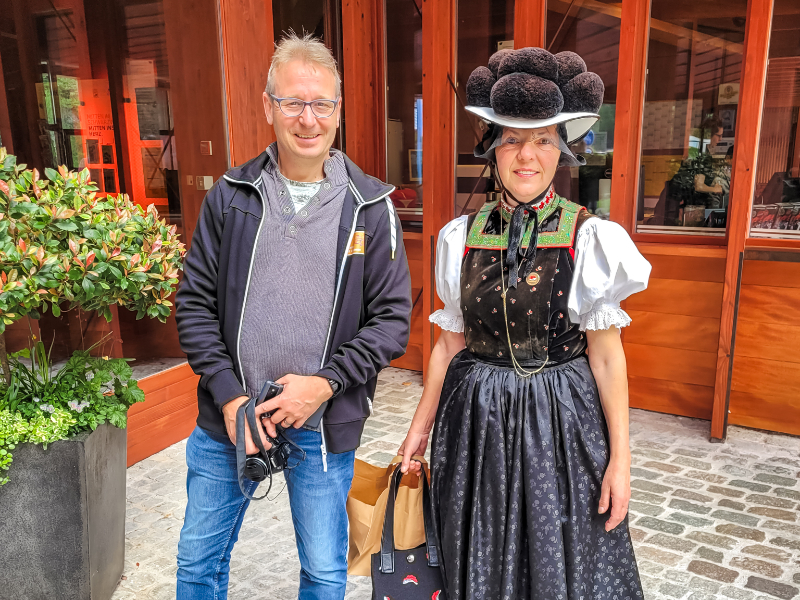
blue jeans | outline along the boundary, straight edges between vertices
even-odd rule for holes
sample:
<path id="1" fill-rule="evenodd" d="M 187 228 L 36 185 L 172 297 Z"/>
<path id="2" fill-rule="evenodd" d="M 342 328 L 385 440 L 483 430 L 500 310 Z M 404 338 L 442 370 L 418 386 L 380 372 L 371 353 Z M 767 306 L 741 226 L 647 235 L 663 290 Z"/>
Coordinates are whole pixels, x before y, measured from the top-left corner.
<path id="1" fill-rule="evenodd" d="M 223 600 L 227 598 L 231 550 L 237 539 L 249 501 L 242 494 L 238 485 L 234 447 L 228 437 L 196 427 L 188 441 L 186 453 L 188 470 L 187 483 L 188 502 L 178 548 L 177 600 Z M 292 429 L 285 435 L 306 452 L 306 460 L 285 474 L 301 568 L 298 600 L 343 600 L 345 593 L 347 574 L 348 523 L 345 503 L 352 482 L 355 452 L 327 455 L 327 472 L 323 472 L 320 432 Z M 258 485 L 248 481 L 251 496 Z"/>

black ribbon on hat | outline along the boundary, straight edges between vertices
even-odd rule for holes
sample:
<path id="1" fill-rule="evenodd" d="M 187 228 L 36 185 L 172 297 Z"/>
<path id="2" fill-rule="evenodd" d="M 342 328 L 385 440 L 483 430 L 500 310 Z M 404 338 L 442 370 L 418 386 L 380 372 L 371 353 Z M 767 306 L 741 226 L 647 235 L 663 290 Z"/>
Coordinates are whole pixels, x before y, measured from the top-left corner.
<path id="1" fill-rule="evenodd" d="M 523 277 L 527 277 L 532 272 L 537 251 L 539 228 L 538 211 L 533 207 L 542 201 L 551 189 L 550 184 L 541 194 L 531 201 L 525 204 L 518 204 L 513 213 L 509 228 L 509 237 L 507 255 L 505 262 L 509 270 L 509 287 L 517 288 L 519 276 L 520 259 L 527 261 L 523 273 Z M 531 239 L 527 248 L 523 249 L 521 244 L 525 229 L 525 217 L 532 214 L 533 228 Z M 516 201 L 510 193 L 504 189 L 504 193 Z"/>

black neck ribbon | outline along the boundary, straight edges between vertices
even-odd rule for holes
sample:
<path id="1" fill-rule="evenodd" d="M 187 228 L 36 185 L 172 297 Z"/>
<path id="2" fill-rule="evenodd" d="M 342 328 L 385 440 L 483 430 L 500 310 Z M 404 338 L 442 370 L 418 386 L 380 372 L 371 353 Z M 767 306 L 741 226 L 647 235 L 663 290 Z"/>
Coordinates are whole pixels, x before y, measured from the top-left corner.
<path id="1" fill-rule="evenodd" d="M 542 193 L 526 204 L 518 204 L 511 217 L 507 255 L 505 262 L 509 270 L 509 286 L 513 288 L 517 287 L 521 259 L 526 262 L 523 273 L 522 278 L 526 277 L 533 271 L 537 249 L 539 229 L 538 212 L 533 207 L 543 199 L 552 188 L 549 184 Z M 521 247 L 522 238 L 524 234 L 526 217 L 532 214 L 533 230 L 530 242 L 526 250 Z"/>

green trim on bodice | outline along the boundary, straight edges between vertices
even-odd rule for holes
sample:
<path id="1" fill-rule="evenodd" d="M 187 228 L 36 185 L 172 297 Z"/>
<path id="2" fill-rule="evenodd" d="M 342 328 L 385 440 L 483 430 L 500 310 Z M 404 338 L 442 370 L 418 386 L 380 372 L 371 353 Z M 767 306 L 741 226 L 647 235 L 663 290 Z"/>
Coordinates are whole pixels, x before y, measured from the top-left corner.
<path id="1" fill-rule="evenodd" d="M 542 223 L 559 208 L 560 212 L 559 223 L 556 231 L 539 233 L 538 238 L 537 248 L 572 247 L 577 227 L 578 214 L 586 208 L 556 195 L 555 199 L 538 213 L 538 223 Z M 466 248 L 492 249 L 507 248 L 509 231 L 507 226 L 501 235 L 484 233 L 484 229 L 491 213 L 498 206 L 496 201 L 484 205 L 477 214 L 466 240 Z M 530 244 L 534 222 L 530 219 L 525 222 L 525 230 L 521 245 L 524 249 Z"/>

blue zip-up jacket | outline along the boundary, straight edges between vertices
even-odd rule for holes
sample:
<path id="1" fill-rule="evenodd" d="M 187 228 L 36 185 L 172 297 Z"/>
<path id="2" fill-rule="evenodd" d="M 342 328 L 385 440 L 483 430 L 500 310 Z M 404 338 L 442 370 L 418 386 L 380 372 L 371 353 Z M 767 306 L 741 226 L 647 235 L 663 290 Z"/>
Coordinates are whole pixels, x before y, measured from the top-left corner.
<path id="1" fill-rule="evenodd" d="M 395 188 L 367 175 L 345 156 L 345 163 L 350 180 L 341 213 L 337 247 L 335 299 L 319 376 L 339 382 L 338 393 L 320 408 L 324 452 L 342 453 L 358 448 L 364 423 L 369 415 L 379 371 L 405 352 L 409 337 L 411 302 L 410 277 L 398 219 L 388 196 Z M 206 195 L 185 261 L 183 278 L 176 296 L 176 317 L 180 342 L 194 372 L 200 376 L 197 393 L 199 407 L 198 426 L 226 435 L 222 407 L 228 402 L 244 394 L 244 379 L 239 354 L 240 329 L 264 202 L 260 176 L 269 158 L 266 152 L 225 174 Z M 349 252 L 356 232 L 364 232 L 365 252 Z"/>

